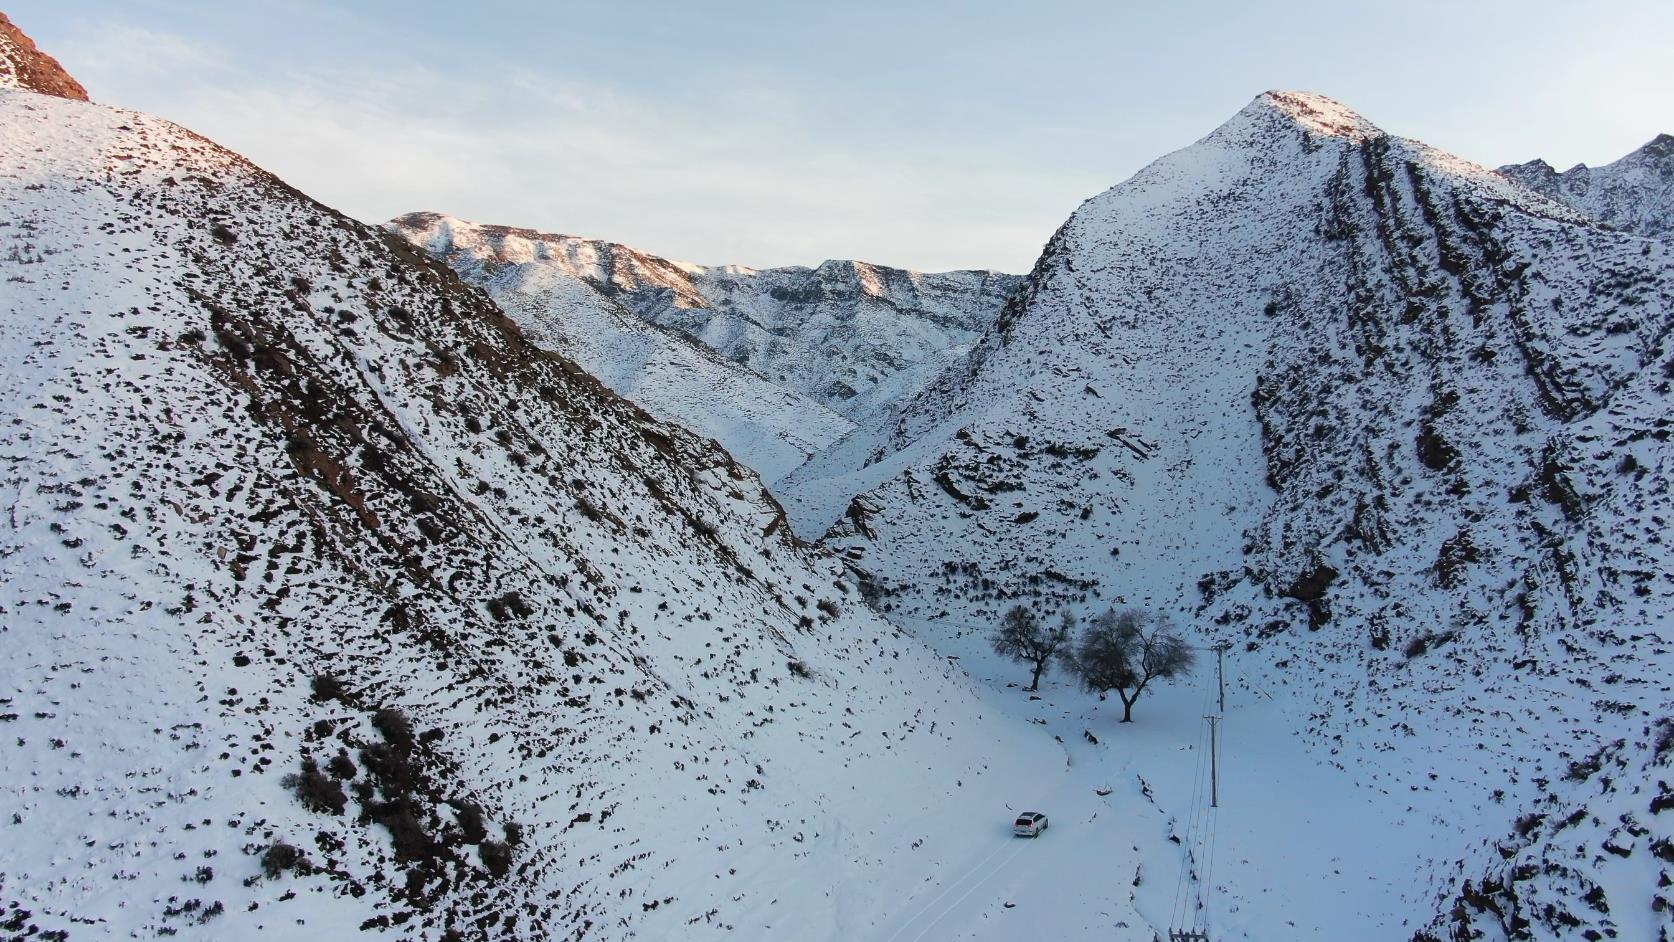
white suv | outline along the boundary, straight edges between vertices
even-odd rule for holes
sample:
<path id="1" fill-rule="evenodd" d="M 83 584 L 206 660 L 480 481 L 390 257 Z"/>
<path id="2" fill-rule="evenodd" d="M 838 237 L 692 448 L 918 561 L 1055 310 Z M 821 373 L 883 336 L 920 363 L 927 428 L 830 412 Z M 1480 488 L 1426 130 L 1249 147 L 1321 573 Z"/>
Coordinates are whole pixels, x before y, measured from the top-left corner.
<path id="1" fill-rule="evenodd" d="M 1013 830 L 1015 835 L 1020 836 L 1037 837 L 1048 828 L 1048 820 L 1046 816 L 1038 812 L 1024 812 L 1014 822 Z"/>

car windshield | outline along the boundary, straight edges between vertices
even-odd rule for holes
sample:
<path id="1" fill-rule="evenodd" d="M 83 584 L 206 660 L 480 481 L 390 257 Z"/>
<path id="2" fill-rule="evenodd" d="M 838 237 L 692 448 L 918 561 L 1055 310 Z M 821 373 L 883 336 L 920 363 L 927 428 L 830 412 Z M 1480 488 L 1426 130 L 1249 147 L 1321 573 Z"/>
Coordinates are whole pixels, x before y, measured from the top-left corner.
<path id="1" fill-rule="evenodd" d="M 1033 819 L 1029 816 L 1025 816 L 1018 818 L 1016 824 L 1019 826 L 1029 826 L 1033 824 Z"/>

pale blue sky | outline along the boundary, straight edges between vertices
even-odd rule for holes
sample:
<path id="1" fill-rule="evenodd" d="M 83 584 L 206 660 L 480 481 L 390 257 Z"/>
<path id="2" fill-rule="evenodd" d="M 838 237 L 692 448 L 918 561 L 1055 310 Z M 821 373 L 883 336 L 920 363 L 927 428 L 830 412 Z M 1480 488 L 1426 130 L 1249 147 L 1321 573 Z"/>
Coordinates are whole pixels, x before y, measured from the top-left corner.
<path id="1" fill-rule="evenodd" d="M 765 266 L 850 257 L 923 268 L 996 267 L 1025 271 L 1053 230 L 1081 201 L 1211 130 L 1267 87 L 1319 91 L 1348 103 L 1380 126 L 1491 165 L 1543 156 L 1558 166 L 1608 162 L 1674 126 L 1674 2 L 1227 2 L 1170 3 L 1052 2 L 618 2 L 187 2 L 183 0 L 11 0 L 3 8 L 104 102 L 140 108 L 173 119 L 238 150 L 324 201 L 372 222 L 415 208 L 616 240 L 685 260 Z"/>

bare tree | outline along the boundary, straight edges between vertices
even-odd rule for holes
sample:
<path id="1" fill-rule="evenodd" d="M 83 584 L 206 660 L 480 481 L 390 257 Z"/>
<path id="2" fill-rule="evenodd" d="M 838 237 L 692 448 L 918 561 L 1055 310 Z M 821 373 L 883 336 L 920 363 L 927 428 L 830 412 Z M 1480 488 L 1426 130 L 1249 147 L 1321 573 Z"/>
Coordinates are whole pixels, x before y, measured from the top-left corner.
<path id="1" fill-rule="evenodd" d="M 1189 673 L 1195 662 L 1195 652 L 1165 616 L 1130 609 L 1121 611 L 1107 610 L 1091 621 L 1079 641 L 1072 663 L 1084 689 L 1101 694 L 1114 690 L 1124 705 L 1123 723 L 1131 722 L 1131 708 L 1152 680 L 1161 678 L 1167 680 Z"/>
<path id="2" fill-rule="evenodd" d="M 1075 619 L 1069 611 L 1062 612 L 1058 626 L 1046 627 L 1033 611 L 1018 604 L 1007 611 L 991 637 L 993 649 L 997 654 L 1033 665 L 1033 676 L 1028 690 L 1037 690 L 1040 678 L 1051 661 L 1067 650 Z"/>

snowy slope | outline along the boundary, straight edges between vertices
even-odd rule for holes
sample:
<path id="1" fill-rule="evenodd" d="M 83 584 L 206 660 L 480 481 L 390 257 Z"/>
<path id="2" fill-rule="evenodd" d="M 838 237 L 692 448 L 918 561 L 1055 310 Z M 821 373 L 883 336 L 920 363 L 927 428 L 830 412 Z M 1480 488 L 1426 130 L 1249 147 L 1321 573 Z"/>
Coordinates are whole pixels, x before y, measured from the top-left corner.
<path id="1" fill-rule="evenodd" d="M 883 421 L 860 429 L 779 484 L 795 525 L 843 553 L 893 616 L 968 665 L 983 663 L 983 631 L 1013 601 L 1089 612 L 1117 602 L 1167 611 L 1202 640 L 1233 640 L 1234 669 L 1260 697 L 1225 722 L 1242 733 L 1225 760 L 1268 777 L 1219 832 L 1227 851 L 1205 885 L 1218 938 L 1487 938 L 1662 937 L 1670 932 L 1670 734 L 1674 577 L 1663 535 L 1669 515 L 1674 254 L 1667 243 L 1605 229 L 1474 164 L 1383 132 L 1342 104 L 1312 94 L 1266 93 L 1206 138 L 1084 204 L 1055 236 L 1018 296 L 965 362 Z M 1104 726 L 1107 767 L 1160 776 L 1189 748 L 1201 706 L 1170 692 L 1155 721 L 1179 736 Z M 1156 805 L 1187 819 L 1190 775 L 1186 791 L 1159 789 L 1122 813 Z"/>
<path id="2" fill-rule="evenodd" d="M 398 939 L 855 939 L 908 905 L 911 887 L 997 845 L 1015 805 L 1061 786 L 1064 751 L 1020 720 L 995 715 L 965 675 L 866 609 L 837 563 L 799 550 L 760 480 L 711 443 L 651 418 L 561 357 L 538 348 L 481 293 L 408 243 L 322 207 L 213 143 L 155 117 L 20 91 L 0 90 L 0 299 L 0 757 L 0 923 L 9 938 L 348 938 L 359 929 Z M 1066 918 L 1137 918 L 1116 890 L 1080 896 Z"/>
<path id="3" fill-rule="evenodd" d="M 856 417 L 879 406 L 881 397 L 915 393 L 950 350 L 960 352 L 991 324 L 1021 279 L 1016 276 L 987 271 L 923 273 L 852 261 L 826 261 L 816 268 L 794 267 L 757 270 L 736 266 L 707 267 L 665 259 L 614 243 L 505 227 L 476 226 L 431 213 L 415 213 L 390 221 L 394 231 L 410 232 L 451 257 L 491 254 L 483 240 L 518 239 L 540 248 L 534 264 L 551 267 L 585 281 L 647 321 L 692 338 L 718 354 L 842 414 Z M 450 239 L 449 233 L 469 233 L 461 242 Z"/>
<path id="4" fill-rule="evenodd" d="M 574 266 L 561 260 L 576 248 L 562 237 L 497 226 L 485 226 L 435 214 L 415 212 L 385 225 L 448 264 L 465 280 L 486 290 L 535 342 L 572 359 L 614 391 L 661 417 L 719 441 L 733 456 L 771 483 L 852 429 L 855 423 L 799 393 L 774 385 L 747 368 L 723 358 L 682 335 L 648 324 L 576 274 Z"/>
<path id="5" fill-rule="evenodd" d="M 1540 158 L 1523 164 L 1503 166 L 1496 172 L 1532 190 L 1616 228 L 1641 235 L 1666 238 L 1674 233 L 1674 136 L 1660 134 L 1646 145 L 1610 164 L 1595 168 L 1580 164 L 1560 173 Z"/>

